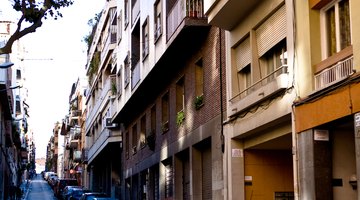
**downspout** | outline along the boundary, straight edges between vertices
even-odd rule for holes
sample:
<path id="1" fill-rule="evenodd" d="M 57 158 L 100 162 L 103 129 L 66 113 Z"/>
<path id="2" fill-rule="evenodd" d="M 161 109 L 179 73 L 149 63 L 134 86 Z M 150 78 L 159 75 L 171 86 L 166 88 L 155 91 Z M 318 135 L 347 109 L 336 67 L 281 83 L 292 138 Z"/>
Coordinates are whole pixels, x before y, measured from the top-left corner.
<path id="1" fill-rule="evenodd" d="M 222 41 L 221 32 L 221 28 L 218 28 L 219 32 L 219 70 L 220 78 L 219 76 L 220 86 L 220 118 L 221 128 L 220 132 L 221 144 L 221 149 L 222 153 L 224 153 L 225 147 L 224 135 L 223 130 L 223 96 L 222 71 L 222 44 L 221 39 Z"/>

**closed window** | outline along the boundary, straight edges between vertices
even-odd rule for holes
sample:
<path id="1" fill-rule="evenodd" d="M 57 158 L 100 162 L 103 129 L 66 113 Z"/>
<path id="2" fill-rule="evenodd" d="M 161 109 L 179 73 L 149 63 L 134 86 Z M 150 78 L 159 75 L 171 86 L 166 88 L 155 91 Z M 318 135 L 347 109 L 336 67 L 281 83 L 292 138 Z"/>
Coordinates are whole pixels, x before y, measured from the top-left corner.
<path id="1" fill-rule="evenodd" d="M 143 59 L 145 59 L 149 53 L 149 32 L 148 17 L 147 17 L 142 27 L 142 51 L 143 49 L 142 53 Z"/>
<path id="2" fill-rule="evenodd" d="M 324 43 L 326 51 L 322 52 L 325 53 L 324 58 L 329 57 L 340 51 L 346 47 L 351 46 L 351 34 L 350 19 L 350 15 L 349 0 L 342 0 L 340 1 L 335 1 L 334 3 L 327 6 L 321 11 L 323 21 L 322 22 L 324 31 Z"/>
<path id="3" fill-rule="evenodd" d="M 161 27 L 162 29 L 162 23 L 161 25 L 162 20 L 161 3 L 161 1 L 159 0 L 155 2 L 154 7 L 154 33 L 155 43 L 160 36 L 161 36 L 162 32 Z"/>

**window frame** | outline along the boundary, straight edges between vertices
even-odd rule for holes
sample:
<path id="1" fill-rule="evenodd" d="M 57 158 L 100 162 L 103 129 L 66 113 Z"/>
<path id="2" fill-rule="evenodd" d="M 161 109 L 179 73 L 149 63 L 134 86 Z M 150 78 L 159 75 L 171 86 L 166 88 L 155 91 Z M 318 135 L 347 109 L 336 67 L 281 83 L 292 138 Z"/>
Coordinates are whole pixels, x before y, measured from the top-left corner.
<path id="1" fill-rule="evenodd" d="M 322 60 L 324 60 L 338 53 L 344 49 L 347 48 L 345 47 L 341 49 L 341 39 L 340 35 L 341 31 L 339 25 L 340 27 L 339 8 L 339 3 L 344 0 L 336 0 L 329 3 L 322 8 L 320 10 L 320 16 L 321 44 L 322 50 L 321 52 Z M 328 11 L 333 8 L 334 8 L 335 22 L 335 29 L 336 51 L 331 54 L 329 48 L 328 41 L 328 37 L 329 35 L 327 29 L 327 11 Z M 349 18 L 350 34 L 350 43 L 351 44 L 346 47 L 351 46 L 353 41 L 352 35 L 351 18 L 352 17 Z M 349 16 L 352 16 L 351 15 L 351 10 L 349 7 Z M 350 1 L 348 1 L 349 3 L 350 5 Z"/>

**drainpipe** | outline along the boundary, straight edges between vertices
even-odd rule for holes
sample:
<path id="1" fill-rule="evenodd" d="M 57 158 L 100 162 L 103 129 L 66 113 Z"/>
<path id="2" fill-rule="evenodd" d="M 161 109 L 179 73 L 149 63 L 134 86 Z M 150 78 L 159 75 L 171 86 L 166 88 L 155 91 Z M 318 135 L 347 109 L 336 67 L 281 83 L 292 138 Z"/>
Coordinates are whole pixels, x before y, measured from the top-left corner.
<path id="1" fill-rule="evenodd" d="M 219 69 L 220 79 L 219 77 L 220 85 L 220 113 L 221 131 L 220 135 L 221 141 L 221 149 L 222 153 L 224 153 L 225 147 L 224 135 L 223 130 L 223 98 L 222 75 L 222 44 L 221 39 L 222 41 L 221 32 L 221 28 L 218 28 L 219 32 L 219 65 Z"/>

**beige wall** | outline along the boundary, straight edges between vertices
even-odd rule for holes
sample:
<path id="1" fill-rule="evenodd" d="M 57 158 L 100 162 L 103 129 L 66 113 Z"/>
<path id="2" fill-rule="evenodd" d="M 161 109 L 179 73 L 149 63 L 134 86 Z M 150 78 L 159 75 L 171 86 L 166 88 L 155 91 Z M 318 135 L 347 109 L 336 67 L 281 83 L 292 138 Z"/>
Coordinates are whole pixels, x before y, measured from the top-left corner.
<path id="1" fill-rule="evenodd" d="M 289 150 L 279 151 L 281 150 L 246 150 L 244 154 L 245 158 L 245 177 L 252 177 L 251 185 L 245 185 L 246 200 L 274 199 L 275 192 L 293 192 L 293 181 L 292 160 L 291 151 Z"/>

